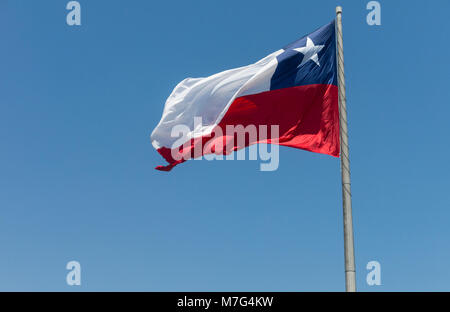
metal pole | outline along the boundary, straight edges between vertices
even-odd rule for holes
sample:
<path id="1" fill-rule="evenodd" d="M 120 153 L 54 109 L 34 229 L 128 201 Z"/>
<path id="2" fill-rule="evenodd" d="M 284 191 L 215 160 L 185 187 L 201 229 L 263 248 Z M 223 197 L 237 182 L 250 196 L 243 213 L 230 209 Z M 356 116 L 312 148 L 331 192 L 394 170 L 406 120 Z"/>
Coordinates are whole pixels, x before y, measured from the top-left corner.
<path id="1" fill-rule="evenodd" d="M 356 288 L 355 265 L 352 214 L 350 175 L 349 152 L 348 142 L 347 119 L 344 68 L 343 40 L 342 31 L 342 7 L 336 6 L 336 34 L 337 56 L 338 78 L 339 105 L 340 137 L 340 149 L 341 167 L 342 187 L 343 209 L 344 233 L 345 264 L 346 292 L 355 292 Z"/>

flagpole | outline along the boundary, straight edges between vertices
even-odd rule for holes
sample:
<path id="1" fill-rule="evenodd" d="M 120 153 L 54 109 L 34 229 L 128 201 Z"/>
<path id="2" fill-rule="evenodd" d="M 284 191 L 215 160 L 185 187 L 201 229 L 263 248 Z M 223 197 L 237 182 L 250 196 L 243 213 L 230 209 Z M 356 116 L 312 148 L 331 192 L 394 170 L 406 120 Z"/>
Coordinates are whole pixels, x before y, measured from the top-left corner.
<path id="1" fill-rule="evenodd" d="M 348 141 L 347 120 L 346 102 L 345 89 L 344 62 L 342 27 L 342 6 L 336 6 L 336 34 L 337 56 L 338 78 L 339 108 L 340 134 L 340 148 L 341 170 L 342 188 L 343 210 L 344 236 L 345 264 L 346 292 L 356 292 L 356 286 L 354 247 L 352 215 L 351 192 L 350 174 L 349 153 Z"/>

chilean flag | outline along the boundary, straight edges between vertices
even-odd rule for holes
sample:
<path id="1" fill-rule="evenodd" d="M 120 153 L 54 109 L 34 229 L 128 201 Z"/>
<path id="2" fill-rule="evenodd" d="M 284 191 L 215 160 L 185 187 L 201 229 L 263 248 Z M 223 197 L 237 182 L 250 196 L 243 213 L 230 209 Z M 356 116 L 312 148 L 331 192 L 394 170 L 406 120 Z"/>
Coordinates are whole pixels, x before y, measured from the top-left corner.
<path id="1" fill-rule="evenodd" d="M 340 149 L 335 30 L 335 20 L 279 50 L 250 65 L 221 72 L 205 78 L 186 78 L 177 85 L 166 102 L 161 120 L 151 135 L 152 144 L 169 164 L 165 166 L 157 166 L 158 170 L 169 171 L 176 165 L 188 159 L 199 157 L 209 152 L 196 148 L 209 140 L 222 140 L 220 149 L 213 149 L 208 153 L 227 154 L 253 144 L 262 143 L 278 144 L 339 157 Z M 261 135 L 254 139 L 247 138 L 244 143 L 238 144 L 225 135 L 226 129 L 230 125 L 234 126 L 263 125 L 269 126 L 277 125 L 279 130 L 276 138 L 270 135 Z M 178 125 L 186 125 L 189 130 L 181 142 L 179 137 L 173 135 L 173 129 Z M 215 130 L 225 134 L 221 137 L 211 137 Z M 201 117 L 202 124 L 196 124 L 193 119 Z"/>

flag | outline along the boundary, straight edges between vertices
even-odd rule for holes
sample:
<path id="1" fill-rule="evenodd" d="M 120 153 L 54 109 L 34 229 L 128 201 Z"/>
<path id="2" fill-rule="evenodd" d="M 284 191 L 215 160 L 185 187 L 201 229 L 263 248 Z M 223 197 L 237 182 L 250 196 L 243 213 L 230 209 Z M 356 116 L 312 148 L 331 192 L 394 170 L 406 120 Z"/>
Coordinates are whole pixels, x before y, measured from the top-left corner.
<path id="1" fill-rule="evenodd" d="M 165 159 L 169 164 L 165 166 L 157 166 L 158 170 L 169 171 L 176 165 L 190 159 L 209 154 L 225 155 L 250 145 L 260 143 L 277 144 L 338 157 L 340 152 L 339 139 L 339 120 L 335 31 L 335 20 L 277 51 L 250 65 L 221 72 L 205 78 L 187 78 L 178 84 L 166 101 L 161 120 L 151 135 L 152 145 Z M 246 136 L 244 141 L 237 139 L 225 131 L 230 127 L 241 127 L 245 129 L 252 124 L 257 130 L 257 136 Z M 178 131 L 182 125 L 185 132 Z M 263 132 L 261 126 L 267 126 Z"/>

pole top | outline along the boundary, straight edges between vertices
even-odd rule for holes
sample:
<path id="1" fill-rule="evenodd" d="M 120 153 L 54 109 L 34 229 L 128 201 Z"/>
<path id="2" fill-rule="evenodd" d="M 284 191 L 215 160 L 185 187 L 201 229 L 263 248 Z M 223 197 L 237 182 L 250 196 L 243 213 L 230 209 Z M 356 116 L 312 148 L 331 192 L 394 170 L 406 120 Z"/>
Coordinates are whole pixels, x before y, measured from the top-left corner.
<path id="1" fill-rule="evenodd" d="M 337 6 L 336 9 L 336 14 L 342 14 L 342 7 L 341 6 Z"/>

